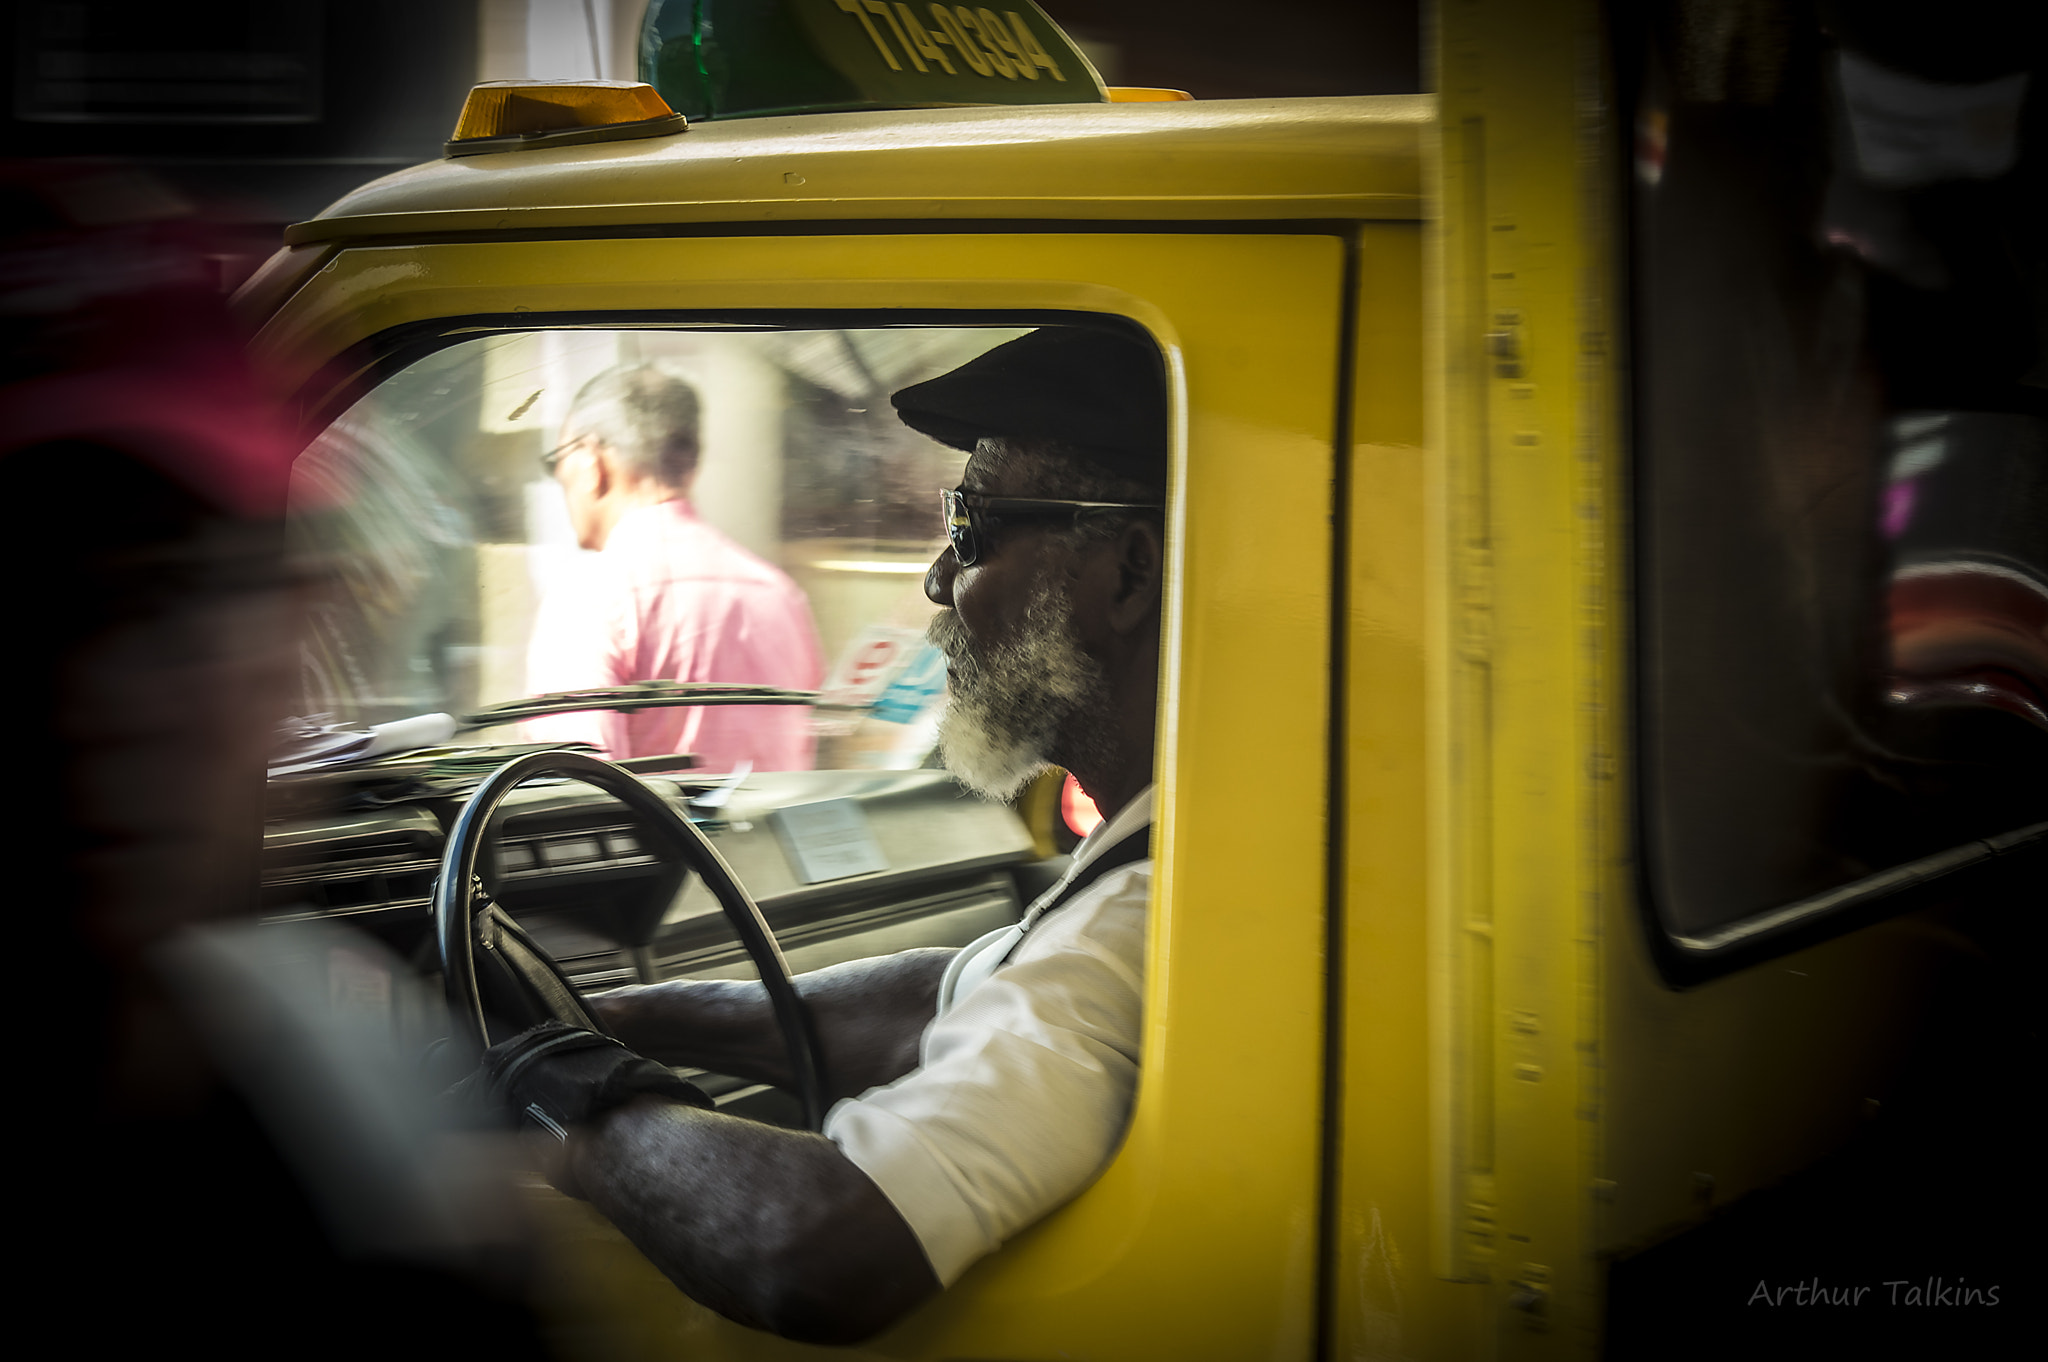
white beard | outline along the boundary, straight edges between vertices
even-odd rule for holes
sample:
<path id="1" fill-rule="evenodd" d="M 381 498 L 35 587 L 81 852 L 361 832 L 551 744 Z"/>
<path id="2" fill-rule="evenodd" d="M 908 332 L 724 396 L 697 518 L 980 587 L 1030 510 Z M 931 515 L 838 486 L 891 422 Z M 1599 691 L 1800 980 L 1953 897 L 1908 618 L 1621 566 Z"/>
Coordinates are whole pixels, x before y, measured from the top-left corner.
<path id="1" fill-rule="evenodd" d="M 926 637 L 946 656 L 953 675 L 952 689 L 939 723 L 938 742 L 942 762 L 964 785 L 987 798 L 1007 803 L 1052 762 L 1049 753 L 1076 714 L 1107 713 L 1106 682 L 1099 664 L 1082 650 L 1067 595 L 1045 582 L 1034 593 L 1015 637 L 979 660 L 968 651 L 966 631 L 953 611 L 943 610 L 931 620 Z"/>

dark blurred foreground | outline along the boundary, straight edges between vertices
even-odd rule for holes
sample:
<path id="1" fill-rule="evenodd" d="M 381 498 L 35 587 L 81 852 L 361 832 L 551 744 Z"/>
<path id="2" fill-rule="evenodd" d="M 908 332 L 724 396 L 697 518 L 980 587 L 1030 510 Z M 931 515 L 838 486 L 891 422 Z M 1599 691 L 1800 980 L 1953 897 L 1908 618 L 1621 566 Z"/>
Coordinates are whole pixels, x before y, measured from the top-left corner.
<path id="1" fill-rule="evenodd" d="M 66 1301 L 92 1280 L 119 1303 L 54 1321 L 62 1337 L 93 1349 L 193 1341 L 212 1356 L 408 1354 L 466 1344 L 512 1357 L 541 1355 L 536 1324 L 523 1303 L 526 1239 L 490 1139 L 452 1132 L 422 1058 L 432 1031 L 433 1002 L 395 997 L 414 981 L 347 929 L 253 925 L 266 749 L 294 665 L 293 600 L 280 534 L 293 439 L 248 366 L 218 288 L 219 239 L 164 185 L 136 172 L 92 164 L 15 164 L 0 171 L 0 479 L 5 481 L 5 685 L 20 755 L 7 800 L 16 963 L 55 982 L 63 1024 L 15 1048 L 9 1089 L 34 1096 L 24 1149 L 47 1208 L 31 1243 L 31 1280 Z"/>
<path id="2" fill-rule="evenodd" d="M 2039 1086 L 2033 1077 L 2041 1039 L 2034 978 L 2042 939 L 2039 923 L 2001 909 L 2039 897 L 2039 882 L 2012 875 L 1981 886 L 1978 905 L 1948 912 L 1932 927 L 1954 963 L 1893 1095 L 1868 1107 L 1864 1127 L 1841 1152 L 1782 1183 L 1721 1208 L 1703 1225 L 1609 1267 L 1603 1356 L 1614 1362 L 1793 1362 L 1804 1359 L 1984 1359 L 2024 1356 L 2043 1299 L 2038 1231 L 2043 1189 L 2033 1170 L 2040 1143 Z"/>

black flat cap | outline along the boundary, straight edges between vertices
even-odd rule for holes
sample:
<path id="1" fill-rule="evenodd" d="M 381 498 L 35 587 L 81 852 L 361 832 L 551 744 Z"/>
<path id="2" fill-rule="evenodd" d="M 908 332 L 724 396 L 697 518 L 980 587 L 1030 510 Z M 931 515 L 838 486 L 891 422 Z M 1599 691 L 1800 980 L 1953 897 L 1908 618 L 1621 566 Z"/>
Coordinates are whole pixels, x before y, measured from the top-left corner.
<path id="1" fill-rule="evenodd" d="M 1000 345 L 947 374 L 892 394 L 892 402 L 904 423 L 947 446 L 971 452 L 982 437 L 1059 441 L 1107 472 L 1161 488 L 1166 484 L 1167 425 L 1163 363 L 1155 348 L 1132 337 L 1082 327 L 1048 327 Z"/>

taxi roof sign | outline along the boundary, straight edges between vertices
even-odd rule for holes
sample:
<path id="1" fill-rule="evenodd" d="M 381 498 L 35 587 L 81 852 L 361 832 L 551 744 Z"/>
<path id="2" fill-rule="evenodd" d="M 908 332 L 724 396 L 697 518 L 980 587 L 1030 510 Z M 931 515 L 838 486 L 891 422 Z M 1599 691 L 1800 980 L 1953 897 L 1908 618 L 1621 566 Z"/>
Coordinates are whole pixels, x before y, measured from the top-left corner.
<path id="1" fill-rule="evenodd" d="M 652 86 L 640 82 L 596 81 L 503 80 L 477 84 L 467 97 L 453 134 L 443 149 L 450 156 L 665 135 L 685 129 L 685 116 L 673 111 Z"/>
<path id="2" fill-rule="evenodd" d="M 696 120 L 847 110 L 1108 102 L 1100 77 L 1072 41 L 1031 0 L 999 0 L 1000 8 L 885 0 L 650 0 L 641 34 L 639 72 L 675 109 Z"/>

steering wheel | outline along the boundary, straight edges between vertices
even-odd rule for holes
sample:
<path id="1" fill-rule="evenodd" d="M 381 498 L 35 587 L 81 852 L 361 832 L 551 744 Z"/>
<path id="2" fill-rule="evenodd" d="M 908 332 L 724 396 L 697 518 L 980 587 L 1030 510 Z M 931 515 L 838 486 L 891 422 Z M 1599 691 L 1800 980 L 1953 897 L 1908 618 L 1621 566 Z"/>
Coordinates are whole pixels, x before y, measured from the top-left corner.
<path id="1" fill-rule="evenodd" d="M 817 1131 L 823 1124 L 825 1083 L 809 1015 L 799 1000 L 786 962 L 760 910 L 707 837 L 632 774 L 608 761 L 573 751 L 543 751 L 515 758 L 490 775 L 469 798 L 448 836 L 433 894 L 432 911 L 447 997 L 456 1022 L 481 1049 L 491 1044 L 479 967 L 515 997 L 532 1022 L 553 1019 L 608 1034 L 607 1030 L 585 1007 L 557 965 L 508 914 L 490 903 L 475 870 L 483 835 L 495 810 L 515 787 L 540 775 L 571 776 L 611 794 L 637 815 L 656 855 L 665 852 L 697 873 L 723 909 L 760 974 L 784 1041 L 807 1129 Z"/>

